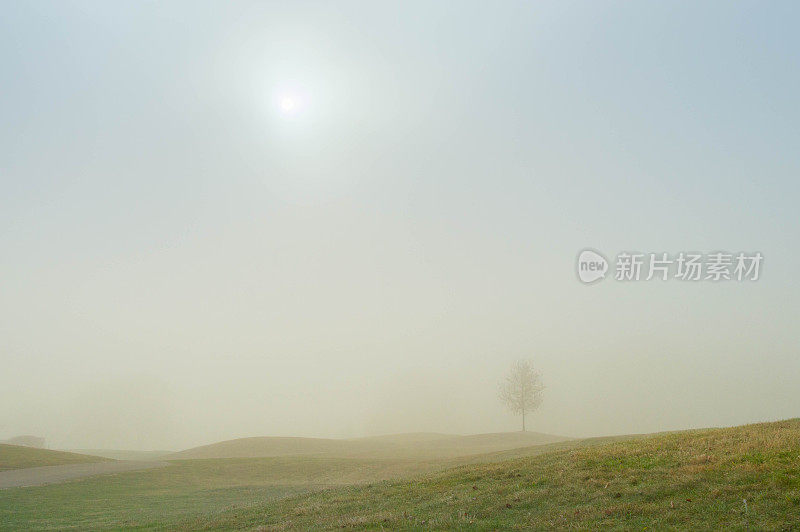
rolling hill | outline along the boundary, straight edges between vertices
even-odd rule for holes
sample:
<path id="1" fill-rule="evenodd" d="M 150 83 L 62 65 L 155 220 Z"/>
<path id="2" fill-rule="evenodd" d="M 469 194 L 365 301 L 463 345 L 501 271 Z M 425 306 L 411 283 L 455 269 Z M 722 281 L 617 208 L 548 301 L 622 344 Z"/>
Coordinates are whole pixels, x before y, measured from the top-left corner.
<path id="1" fill-rule="evenodd" d="M 324 529 L 343 528 L 370 529 L 467 528 L 480 530 L 499 529 L 646 529 L 721 530 L 726 529 L 795 530 L 800 524 L 800 418 L 786 421 L 720 429 L 696 430 L 639 437 L 609 442 L 595 440 L 589 445 L 569 441 L 565 448 L 522 458 L 469 464 L 407 480 L 398 480 L 318 491 L 184 522 L 184 529 Z"/>
<path id="2" fill-rule="evenodd" d="M 730 428 L 572 440 L 446 459 L 363 458 L 309 455 L 256 458 L 178 460 L 164 468 L 93 477 L 78 482 L 0 490 L 0 529 L 255 529 L 462 529 L 567 529 L 795 530 L 800 520 L 800 419 Z M 438 442 L 451 438 L 446 435 L 402 435 L 366 439 L 410 444 L 421 441 Z"/>
<path id="3" fill-rule="evenodd" d="M 105 461 L 108 459 L 102 457 L 59 451 L 5 444 L 0 444 L 0 471 L 14 469 L 33 467 L 79 463 L 87 463 Z"/>
<path id="4" fill-rule="evenodd" d="M 90 455 L 114 460 L 133 461 L 145 461 L 158 460 L 165 455 L 173 451 L 161 450 L 144 451 L 136 450 L 114 449 L 69 449 L 69 452 L 86 455 Z"/>
<path id="5" fill-rule="evenodd" d="M 351 439 L 333 439 L 286 437 L 258 437 L 229 440 L 165 455 L 166 460 L 272 457 L 312 455 L 333 457 L 438 459 L 472 455 L 565 441 L 568 438 L 533 432 L 513 432 L 462 436 L 432 433 L 414 433 L 379 436 Z"/>
<path id="6" fill-rule="evenodd" d="M 315 454 L 342 454 L 349 448 L 345 440 L 314 438 L 292 437 L 251 437 L 224 441 L 168 454 L 162 458 L 170 460 L 183 459 L 249 458 L 289 456 Z"/>

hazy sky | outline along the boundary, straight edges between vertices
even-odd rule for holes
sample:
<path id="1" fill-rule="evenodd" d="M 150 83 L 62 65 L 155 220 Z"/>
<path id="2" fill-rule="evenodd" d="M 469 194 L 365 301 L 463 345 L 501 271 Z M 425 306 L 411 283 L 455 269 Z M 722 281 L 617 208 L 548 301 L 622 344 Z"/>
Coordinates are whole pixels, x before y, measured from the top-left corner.
<path id="1" fill-rule="evenodd" d="M 777 419 L 800 416 L 800 314 L 798 184 L 800 168 L 800 5 L 793 2 L 363 2 L 0 2 L 0 438 L 31 432 L 60 447 L 181 448 L 228 438 L 257 435 L 344 436 L 410 431 L 475 433 L 518 429 L 518 422 L 496 400 L 497 385 L 513 360 L 528 356 L 543 373 L 547 390 L 543 406 L 528 424 L 534 430 L 572 436 L 641 432 Z M 765 257 L 760 281 L 754 283 L 604 282 L 586 287 L 575 278 L 575 256 L 586 246 L 605 252 L 760 251 Z"/>

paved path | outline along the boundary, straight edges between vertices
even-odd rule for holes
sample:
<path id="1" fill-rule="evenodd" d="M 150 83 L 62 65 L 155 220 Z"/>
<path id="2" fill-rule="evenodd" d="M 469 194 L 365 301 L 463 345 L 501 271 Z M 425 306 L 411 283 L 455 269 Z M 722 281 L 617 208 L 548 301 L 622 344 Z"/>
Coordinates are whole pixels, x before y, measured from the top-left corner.
<path id="1" fill-rule="evenodd" d="M 47 466 L 0 471 L 0 489 L 16 487 L 33 486 L 55 483 L 92 476 L 163 467 L 170 465 L 166 462 L 148 461 L 110 461 L 108 462 L 85 463 Z"/>

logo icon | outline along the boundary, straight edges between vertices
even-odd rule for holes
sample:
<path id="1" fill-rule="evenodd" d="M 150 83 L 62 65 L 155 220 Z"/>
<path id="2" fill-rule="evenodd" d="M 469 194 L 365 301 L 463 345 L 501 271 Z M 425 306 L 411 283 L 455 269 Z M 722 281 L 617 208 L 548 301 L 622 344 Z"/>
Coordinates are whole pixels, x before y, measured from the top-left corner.
<path id="1" fill-rule="evenodd" d="M 585 249 L 579 254 L 577 262 L 577 273 L 580 280 L 584 283 L 588 284 L 604 278 L 609 267 L 608 262 L 605 257 L 593 250 L 589 249 Z"/>

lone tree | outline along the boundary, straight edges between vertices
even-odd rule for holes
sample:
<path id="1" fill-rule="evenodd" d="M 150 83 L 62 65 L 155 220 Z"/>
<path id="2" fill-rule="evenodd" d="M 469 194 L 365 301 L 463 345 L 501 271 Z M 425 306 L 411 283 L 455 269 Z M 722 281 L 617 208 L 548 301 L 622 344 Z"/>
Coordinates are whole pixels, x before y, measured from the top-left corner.
<path id="1" fill-rule="evenodd" d="M 541 374 L 535 370 L 529 361 L 520 360 L 513 365 L 505 380 L 500 386 L 499 397 L 511 412 L 522 414 L 522 431 L 526 431 L 525 424 L 526 413 L 536 410 L 541 404 L 544 387 L 541 381 Z"/>

